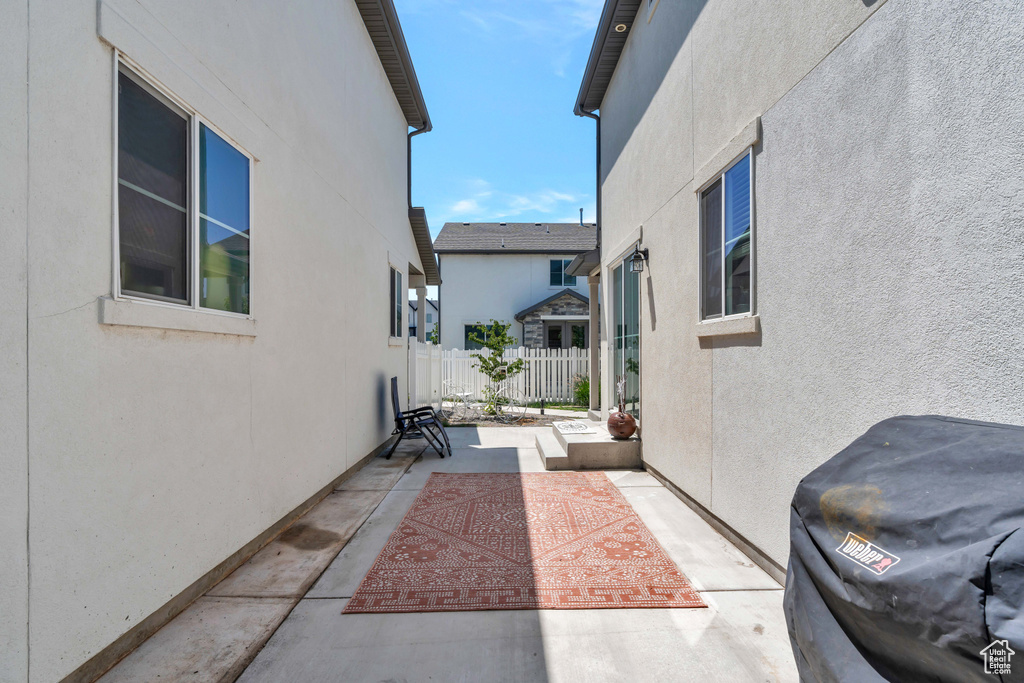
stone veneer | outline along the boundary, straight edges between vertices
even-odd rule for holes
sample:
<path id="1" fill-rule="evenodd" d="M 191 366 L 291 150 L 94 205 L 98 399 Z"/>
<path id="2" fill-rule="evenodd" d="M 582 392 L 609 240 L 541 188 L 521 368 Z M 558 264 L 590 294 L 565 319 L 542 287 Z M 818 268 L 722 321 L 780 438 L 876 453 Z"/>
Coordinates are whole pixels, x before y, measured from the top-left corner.
<path id="1" fill-rule="evenodd" d="M 521 321 L 523 325 L 523 345 L 528 348 L 545 348 L 543 316 L 556 315 L 577 315 L 584 319 L 589 317 L 589 303 L 567 293 L 562 296 L 523 317 Z"/>

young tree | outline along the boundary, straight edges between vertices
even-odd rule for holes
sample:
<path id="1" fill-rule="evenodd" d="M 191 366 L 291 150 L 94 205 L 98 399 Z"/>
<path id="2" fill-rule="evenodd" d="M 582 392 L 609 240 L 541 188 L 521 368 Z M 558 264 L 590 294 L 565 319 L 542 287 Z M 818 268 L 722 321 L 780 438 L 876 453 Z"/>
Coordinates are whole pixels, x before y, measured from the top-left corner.
<path id="1" fill-rule="evenodd" d="M 524 360 L 520 358 L 508 363 L 504 358 L 504 350 L 516 346 L 517 340 L 507 333 L 513 324 L 492 319 L 483 336 L 474 331 L 470 333 L 469 340 L 480 345 L 490 353 L 477 353 L 471 354 L 476 360 L 473 367 L 478 368 L 490 380 L 485 390 L 485 412 L 494 416 L 500 412 L 503 399 L 500 387 L 503 381 L 510 379 L 522 372 L 524 368 Z"/>

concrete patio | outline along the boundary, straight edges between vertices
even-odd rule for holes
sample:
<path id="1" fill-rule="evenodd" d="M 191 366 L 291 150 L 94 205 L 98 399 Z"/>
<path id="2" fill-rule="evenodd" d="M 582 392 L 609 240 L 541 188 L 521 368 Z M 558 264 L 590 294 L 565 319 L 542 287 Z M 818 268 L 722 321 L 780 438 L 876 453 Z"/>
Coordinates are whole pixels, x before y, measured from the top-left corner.
<path id="1" fill-rule="evenodd" d="M 392 460 L 375 459 L 296 524 L 305 526 L 269 545 L 114 668 L 103 680 L 162 680 L 219 681 L 237 679 L 245 683 L 297 681 L 797 681 L 782 610 L 782 587 L 650 475 L 639 471 L 611 471 L 607 473 L 708 605 L 708 609 L 549 610 L 342 615 L 345 605 L 432 472 L 544 472 L 544 467 L 535 445 L 537 434 L 550 428 L 493 429 L 449 429 L 455 457 L 440 459 L 420 442 L 404 445 Z"/>

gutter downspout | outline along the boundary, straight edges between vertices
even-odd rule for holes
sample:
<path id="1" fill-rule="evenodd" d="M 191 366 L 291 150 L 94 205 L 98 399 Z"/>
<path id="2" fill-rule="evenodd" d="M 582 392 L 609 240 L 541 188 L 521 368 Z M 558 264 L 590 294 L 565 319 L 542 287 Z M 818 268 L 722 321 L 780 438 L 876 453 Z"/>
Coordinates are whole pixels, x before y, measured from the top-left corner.
<path id="1" fill-rule="evenodd" d="M 408 207 L 413 208 L 412 199 L 412 148 L 411 143 L 414 136 L 430 131 L 432 127 L 428 121 L 424 126 L 409 133 L 407 137 L 407 189 Z"/>
<path id="2" fill-rule="evenodd" d="M 590 286 L 589 292 L 591 299 L 589 320 L 590 328 L 590 397 L 589 404 L 590 412 L 599 411 L 602 399 L 600 395 L 600 374 L 599 352 L 600 342 L 599 328 L 600 320 L 594 314 L 597 310 L 594 286 Z M 599 274 L 601 269 L 602 205 L 601 160 L 601 116 L 582 110 L 578 103 L 574 114 L 594 119 L 596 123 L 596 152 L 595 156 L 596 176 L 596 246 L 598 254 L 598 268 Z M 588 284 L 592 281 L 588 273 Z"/>
<path id="3" fill-rule="evenodd" d="M 602 194 L 601 171 L 601 121 L 600 116 L 593 113 L 577 109 L 574 113 L 579 116 L 593 119 L 596 123 L 596 194 L 596 246 L 600 254 L 602 230 Z"/>

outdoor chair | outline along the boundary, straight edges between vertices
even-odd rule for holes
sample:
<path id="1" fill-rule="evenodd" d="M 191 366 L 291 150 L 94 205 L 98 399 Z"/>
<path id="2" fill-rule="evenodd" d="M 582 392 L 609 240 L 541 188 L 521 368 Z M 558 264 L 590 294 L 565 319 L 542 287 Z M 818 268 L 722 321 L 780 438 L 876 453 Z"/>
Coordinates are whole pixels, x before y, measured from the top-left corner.
<path id="1" fill-rule="evenodd" d="M 392 435 L 400 435 L 384 458 L 389 459 L 403 438 L 422 436 L 439 455 L 443 459 L 445 448 L 452 456 L 452 449 L 440 418 L 431 406 L 413 408 L 403 412 L 400 407 L 398 384 L 398 377 L 391 377 L 391 395 L 395 425 Z"/>

